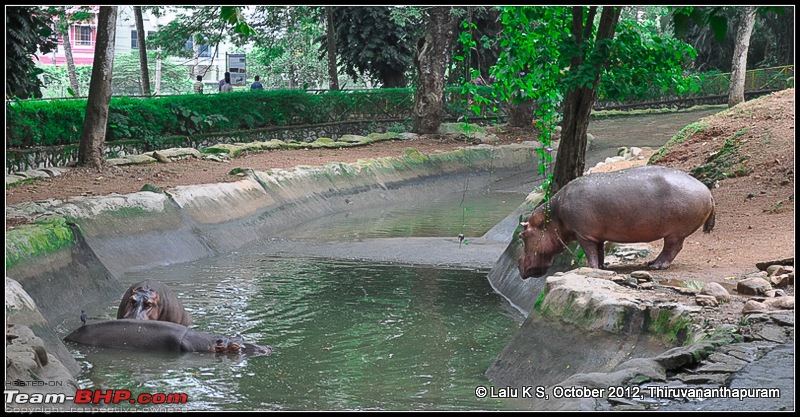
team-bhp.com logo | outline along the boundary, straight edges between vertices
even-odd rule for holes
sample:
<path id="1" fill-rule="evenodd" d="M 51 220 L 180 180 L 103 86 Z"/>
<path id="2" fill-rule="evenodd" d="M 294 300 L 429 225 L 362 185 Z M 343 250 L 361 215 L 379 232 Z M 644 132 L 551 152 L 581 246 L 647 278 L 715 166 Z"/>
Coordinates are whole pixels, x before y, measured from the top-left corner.
<path id="1" fill-rule="evenodd" d="M 118 404 L 122 403 L 155 405 L 172 404 L 186 404 L 189 396 L 185 393 L 143 393 L 135 395 L 129 390 L 122 389 L 118 390 L 93 390 L 85 389 L 77 390 L 74 396 L 66 395 L 62 393 L 23 393 L 13 389 L 5 389 L 4 393 L 6 406 L 13 405 L 65 404 L 69 402 L 86 405 L 95 404 Z"/>

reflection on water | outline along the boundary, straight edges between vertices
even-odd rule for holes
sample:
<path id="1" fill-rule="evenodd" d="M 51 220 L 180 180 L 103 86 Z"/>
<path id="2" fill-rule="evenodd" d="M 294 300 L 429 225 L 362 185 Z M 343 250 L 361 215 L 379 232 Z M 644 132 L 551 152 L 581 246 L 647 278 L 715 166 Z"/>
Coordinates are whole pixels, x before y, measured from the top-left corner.
<path id="1" fill-rule="evenodd" d="M 481 236 L 515 210 L 525 200 L 526 194 L 498 191 L 490 192 L 472 192 L 466 193 L 450 193 L 408 204 L 392 205 L 341 212 L 319 218 L 284 233 L 278 236 L 297 239 L 308 238 L 328 240 L 349 240 L 391 237 L 454 237 L 460 234 L 471 237 Z"/>
<path id="2" fill-rule="evenodd" d="M 91 367 L 81 385 L 85 387 L 128 389 L 137 392 L 186 392 L 192 409 L 253 410 L 499 410 L 505 405 L 497 400 L 475 398 L 475 386 L 490 384 L 482 374 L 518 328 L 520 316 L 492 290 L 482 273 L 336 261 L 274 258 L 253 254 L 236 253 L 222 257 L 126 275 L 129 284 L 149 277 L 167 283 L 178 295 L 192 315 L 196 331 L 244 335 L 246 340 L 274 346 L 273 356 L 252 358 L 209 354 L 166 355 L 79 347 Z M 113 317 L 116 304 L 93 314 Z"/>

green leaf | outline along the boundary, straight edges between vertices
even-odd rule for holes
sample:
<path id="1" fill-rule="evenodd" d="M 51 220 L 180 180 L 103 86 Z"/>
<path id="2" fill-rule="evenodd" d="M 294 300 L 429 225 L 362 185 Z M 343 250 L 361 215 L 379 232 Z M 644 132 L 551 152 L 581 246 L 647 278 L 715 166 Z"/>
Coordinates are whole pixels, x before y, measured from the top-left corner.
<path id="1" fill-rule="evenodd" d="M 725 16 L 717 15 L 713 15 L 709 17 L 709 24 L 711 28 L 714 33 L 715 37 L 720 44 L 724 42 L 727 32 L 727 27 L 728 21 Z"/>

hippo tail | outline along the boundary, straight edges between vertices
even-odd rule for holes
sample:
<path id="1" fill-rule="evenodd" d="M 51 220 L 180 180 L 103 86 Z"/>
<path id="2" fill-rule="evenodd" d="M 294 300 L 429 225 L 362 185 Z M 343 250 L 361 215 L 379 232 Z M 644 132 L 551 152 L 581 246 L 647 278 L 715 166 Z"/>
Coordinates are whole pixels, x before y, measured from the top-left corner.
<path id="1" fill-rule="evenodd" d="M 703 226 L 703 232 L 708 233 L 712 231 L 715 225 L 715 205 L 712 199 L 712 209 L 710 214 L 706 220 Z"/>

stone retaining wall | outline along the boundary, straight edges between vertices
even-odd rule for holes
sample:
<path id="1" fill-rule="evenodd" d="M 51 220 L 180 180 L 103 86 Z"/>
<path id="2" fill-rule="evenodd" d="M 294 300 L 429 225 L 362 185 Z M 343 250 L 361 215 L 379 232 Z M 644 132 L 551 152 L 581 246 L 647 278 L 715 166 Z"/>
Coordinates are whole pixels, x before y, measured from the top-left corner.
<path id="1" fill-rule="evenodd" d="M 405 120 L 381 120 L 332 123 L 298 126 L 275 127 L 200 135 L 171 137 L 159 139 L 158 148 L 185 147 L 200 149 L 222 143 L 266 141 L 274 139 L 285 141 L 296 141 L 310 143 L 321 137 L 337 140 L 342 136 L 355 133 L 365 135 L 377 131 L 385 131 L 391 127 L 404 125 Z M 64 167 L 78 160 L 78 144 L 62 146 L 39 147 L 28 149 L 6 149 L 6 174 L 29 170 L 51 167 Z M 121 141 L 107 142 L 105 146 L 105 158 L 118 158 L 130 155 L 136 155 L 153 150 L 153 144 L 139 140 L 127 140 Z M 404 127 L 403 131 L 407 131 L 409 127 Z"/>

